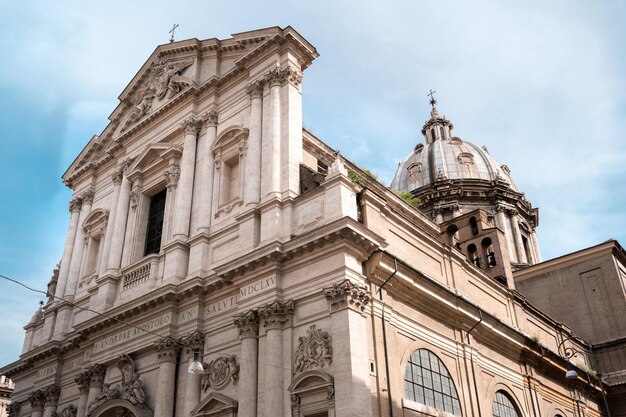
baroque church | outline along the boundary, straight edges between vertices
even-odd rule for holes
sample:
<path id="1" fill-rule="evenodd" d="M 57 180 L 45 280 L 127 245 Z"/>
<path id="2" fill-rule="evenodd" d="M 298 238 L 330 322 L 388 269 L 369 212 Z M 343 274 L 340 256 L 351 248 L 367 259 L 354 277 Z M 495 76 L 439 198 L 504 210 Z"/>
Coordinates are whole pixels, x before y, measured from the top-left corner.
<path id="1" fill-rule="evenodd" d="M 49 300 L 28 323 L 21 357 L 0 371 L 16 383 L 9 417 L 311 417 L 376 416 L 497 417 L 613 417 L 626 415 L 626 252 L 614 240 L 542 263 L 536 232 L 540 215 L 513 181 L 510 170 L 481 148 L 454 135 L 452 122 L 439 113 L 434 100 L 417 145 L 399 165 L 390 187 L 386 187 L 302 126 L 302 75 L 319 54 L 294 28 L 274 27 L 231 35 L 229 39 L 185 40 L 158 46 L 123 91 L 104 131 L 91 139 L 62 177 L 74 194 L 69 204 L 69 226 L 62 258 L 48 286 Z"/>

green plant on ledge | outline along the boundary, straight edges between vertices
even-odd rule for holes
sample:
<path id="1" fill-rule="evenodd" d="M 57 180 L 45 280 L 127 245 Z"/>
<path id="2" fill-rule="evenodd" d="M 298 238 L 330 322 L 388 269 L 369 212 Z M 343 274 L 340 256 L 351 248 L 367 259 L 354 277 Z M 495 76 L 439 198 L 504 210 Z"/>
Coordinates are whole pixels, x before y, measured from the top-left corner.
<path id="1" fill-rule="evenodd" d="M 409 192 L 404 191 L 400 191 L 396 193 L 398 194 L 397 195 L 413 207 L 418 208 L 418 207 L 420 203 L 420 198 L 416 197 Z"/>

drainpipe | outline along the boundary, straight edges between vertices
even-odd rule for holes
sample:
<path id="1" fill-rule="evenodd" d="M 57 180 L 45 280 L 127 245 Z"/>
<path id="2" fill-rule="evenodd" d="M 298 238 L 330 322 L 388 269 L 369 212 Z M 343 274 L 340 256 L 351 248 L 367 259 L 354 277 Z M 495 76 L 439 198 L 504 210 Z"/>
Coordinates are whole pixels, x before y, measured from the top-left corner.
<path id="1" fill-rule="evenodd" d="M 473 382 L 474 386 L 479 417 L 483 417 L 482 416 L 480 401 L 480 395 L 478 389 L 475 370 L 473 358 L 473 354 L 470 354 L 470 360 L 472 372 Z M 470 334 L 478 325 L 482 323 L 483 319 L 482 310 L 478 308 L 480 320 L 474 324 L 472 328 L 468 331 L 466 336 L 468 345 L 471 346 Z"/>
<path id="2" fill-rule="evenodd" d="M 386 336 L 385 311 L 385 305 L 383 299 L 382 290 L 385 286 L 396 274 L 398 269 L 397 266 L 397 261 L 394 256 L 394 270 L 392 274 L 388 277 L 378 289 L 379 297 L 382 307 L 382 316 L 381 314 L 382 324 L 383 342 L 385 365 L 387 383 L 388 401 L 388 408 L 389 416 L 393 417 L 392 396 L 391 392 L 390 379 L 390 372 L 388 362 L 388 352 Z"/>

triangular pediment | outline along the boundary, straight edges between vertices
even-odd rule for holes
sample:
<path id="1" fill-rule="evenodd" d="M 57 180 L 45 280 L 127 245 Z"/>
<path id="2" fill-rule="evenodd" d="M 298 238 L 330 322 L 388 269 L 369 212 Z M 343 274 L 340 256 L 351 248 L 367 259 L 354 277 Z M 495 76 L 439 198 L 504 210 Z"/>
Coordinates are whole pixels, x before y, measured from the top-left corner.
<path id="1" fill-rule="evenodd" d="M 206 397 L 204 398 L 198 406 L 191 411 L 191 417 L 206 417 L 228 415 L 235 415 L 238 405 L 237 401 L 225 395 L 218 393 L 211 393 Z"/>
<path id="2" fill-rule="evenodd" d="M 278 48 L 283 49 L 289 47 L 295 57 L 297 56 L 302 69 L 306 68 L 318 55 L 314 47 L 292 28 L 271 27 L 258 30 L 233 34 L 231 38 L 221 40 L 214 38 L 205 40 L 191 39 L 161 45 L 157 47 L 118 97 L 120 102 L 109 117 L 110 123 L 99 136 L 94 136 L 63 176 L 65 183 L 70 186 L 88 170 L 91 162 L 96 169 L 106 160 L 119 157 L 123 152 L 124 143 L 138 131 L 159 119 L 176 106 L 212 86 L 218 88 L 236 77 L 251 70 L 262 56 L 270 55 L 272 50 Z"/>

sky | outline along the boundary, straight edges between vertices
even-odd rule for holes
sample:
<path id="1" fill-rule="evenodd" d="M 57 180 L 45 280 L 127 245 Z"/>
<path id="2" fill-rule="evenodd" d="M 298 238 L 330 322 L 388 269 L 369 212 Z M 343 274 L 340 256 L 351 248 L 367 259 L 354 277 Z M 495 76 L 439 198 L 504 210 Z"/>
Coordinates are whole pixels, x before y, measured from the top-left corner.
<path id="1" fill-rule="evenodd" d="M 219 1 L 43 1 L 0 0 L 0 211 L 0 272 L 43 291 L 61 255 L 69 220 L 68 203 L 72 194 L 59 179 L 90 138 L 104 129 L 121 92 L 159 43 L 167 43 L 172 24 L 179 24 L 175 39 L 229 38 L 230 34 L 271 26 L 292 26 L 316 47 L 321 56 L 305 71 L 303 85 L 303 125 L 351 160 L 377 174 L 382 183 L 389 185 L 398 163 L 423 139 L 419 130 L 429 115 L 428 90 L 437 90 L 438 110 L 453 122 L 457 137 L 487 147 L 496 160 L 510 168 L 513 178 L 532 204 L 540 209 L 538 236 L 543 258 L 548 259 L 614 238 L 626 245 L 626 146 L 626 1 L 448 1 Z M 18 359 L 23 341 L 23 330 L 43 296 L 0 279 L 0 366 Z"/>

